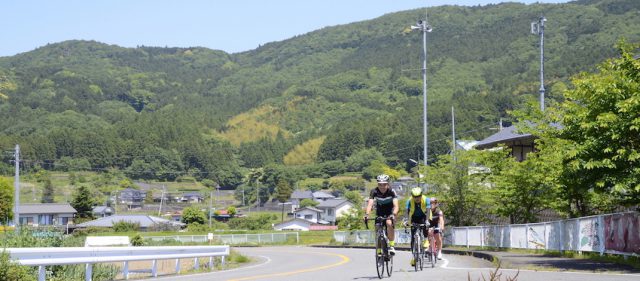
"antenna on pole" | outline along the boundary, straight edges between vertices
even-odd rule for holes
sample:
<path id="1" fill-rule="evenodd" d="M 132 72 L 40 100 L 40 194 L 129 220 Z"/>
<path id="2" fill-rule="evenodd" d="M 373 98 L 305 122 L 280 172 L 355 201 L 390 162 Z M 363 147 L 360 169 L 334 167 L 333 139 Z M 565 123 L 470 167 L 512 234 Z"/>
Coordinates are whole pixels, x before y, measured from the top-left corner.
<path id="1" fill-rule="evenodd" d="M 16 143 L 14 156 L 15 158 L 15 168 L 14 191 L 14 224 L 17 231 L 19 228 L 20 223 L 19 218 L 20 214 L 19 210 L 20 194 L 19 172 L 20 174 L 19 167 L 20 159 L 19 161 L 20 153 L 20 146 Z"/>

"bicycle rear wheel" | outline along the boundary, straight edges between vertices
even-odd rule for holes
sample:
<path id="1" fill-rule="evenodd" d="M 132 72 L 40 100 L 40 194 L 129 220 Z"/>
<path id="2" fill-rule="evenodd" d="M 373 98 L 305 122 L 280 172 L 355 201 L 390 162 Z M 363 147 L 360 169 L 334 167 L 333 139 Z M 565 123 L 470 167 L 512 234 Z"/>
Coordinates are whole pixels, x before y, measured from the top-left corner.
<path id="1" fill-rule="evenodd" d="M 430 251 L 429 255 L 431 263 L 431 267 L 434 268 L 436 263 L 435 243 L 434 239 L 430 239 Z"/>
<path id="2" fill-rule="evenodd" d="M 389 255 L 389 257 L 387 261 L 385 261 L 387 274 L 388 277 L 391 277 L 393 269 L 393 256 L 391 255 Z"/>

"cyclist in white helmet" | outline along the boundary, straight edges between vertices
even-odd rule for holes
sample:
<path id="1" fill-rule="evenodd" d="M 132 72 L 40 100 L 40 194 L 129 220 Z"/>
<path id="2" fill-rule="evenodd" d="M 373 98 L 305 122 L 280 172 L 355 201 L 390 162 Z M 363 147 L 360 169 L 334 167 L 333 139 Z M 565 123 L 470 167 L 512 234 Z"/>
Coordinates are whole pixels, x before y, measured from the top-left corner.
<path id="1" fill-rule="evenodd" d="M 390 178 L 388 175 L 382 174 L 376 177 L 378 185 L 371 191 L 366 210 L 365 220 L 367 219 L 372 210 L 374 202 L 376 203 L 376 212 L 377 216 L 385 216 L 390 217 L 386 220 L 387 228 L 387 234 L 389 241 L 389 252 L 391 255 L 395 255 L 394 226 L 394 219 L 397 215 L 399 210 L 397 196 L 394 190 L 390 189 L 389 182 Z"/>
<path id="2" fill-rule="evenodd" d="M 441 251 L 443 243 L 442 239 L 444 231 L 444 215 L 442 211 L 439 207 L 439 203 L 437 197 L 430 197 L 431 205 L 431 210 L 432 216 L 429 221 L 430 225 L 434 227 L 430 230 L 430 234 L 434 235 L 435 240 L 435 244 L 437 251 L 437 258 L 442 260 L 442 255 Z"/>

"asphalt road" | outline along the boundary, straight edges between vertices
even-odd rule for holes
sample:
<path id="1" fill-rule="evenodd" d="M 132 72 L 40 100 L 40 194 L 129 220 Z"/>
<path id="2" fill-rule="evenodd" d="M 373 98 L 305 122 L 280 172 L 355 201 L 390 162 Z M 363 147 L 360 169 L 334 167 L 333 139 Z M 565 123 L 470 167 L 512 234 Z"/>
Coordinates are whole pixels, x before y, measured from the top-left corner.
<path id="1" fill-rule="evenodd" d="M 226 280 L 230 281 L 255 280 L 329 280 L 333 281 L 342 280 L 378 280 L 375 265 L 373 249 L 326 248 L 296 247 L 288 247 L 235 248 L 245 255 L 252 256 L 257 261 L 250 265 L 232 270 L 184 276 L 162 277 L 149 280 Z M 399 251 L 394 259 L 393 276 L 383 278 L 387 280 L 470 280 L 478 280 L 489 279 L 489 274 L 496 269 L 491 263 L 485 260 L 468 256 L 446 255 L 443 260 L 439 261 L 435 268 L 426 268 L 422 271 L 416 272 L 409 264 L 410 252 Z M 557 281 L 618 280 L 640 280 L 640 274 L 633 274 L 542 271 L 503 269 L 498 273 L 502 274 L 501 281 L 518 274 L 517 281 L 533 280 Z"/>

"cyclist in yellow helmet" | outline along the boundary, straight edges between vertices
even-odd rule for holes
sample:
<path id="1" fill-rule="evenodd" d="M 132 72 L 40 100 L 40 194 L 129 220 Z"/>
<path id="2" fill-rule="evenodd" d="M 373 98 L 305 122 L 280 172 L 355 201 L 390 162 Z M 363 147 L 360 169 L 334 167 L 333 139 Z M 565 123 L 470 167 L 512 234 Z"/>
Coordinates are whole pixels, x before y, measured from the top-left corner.
<path id="1" fill-rule="evenodd" d="M 429 220 L 431 219 L 431 211 L 430 200 L 426 196 L 422 194 L 422 188 L 416 187 L 411 189 L 411 193 L 412 197 L 407 200 L 406 204 L 407 216 L 405 219 L 405 226 L 407 226 L 411 223 L 425 224 Z M 422 228 L 423 234 L 425 238 L 423 244 L 423 248 L 428 248 L 429 244 L 427 237 L 428 238 L 427 227 Z M 411 238 L 411 245 L 413 245 L 413 236 L 415 233 L 416 229 L 412 229 Z M 415 261 L 412 258 L 411 263 L 413 265 Z"/>

